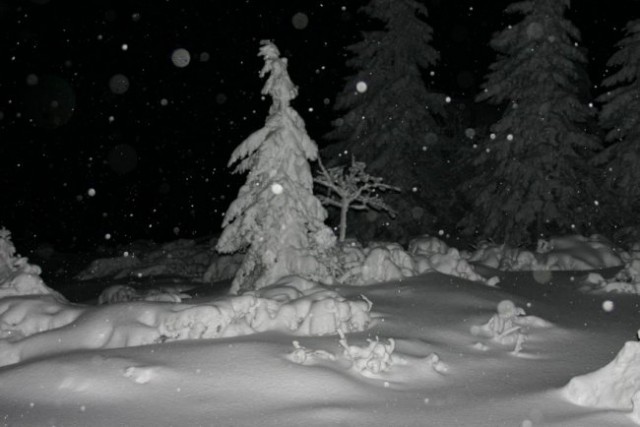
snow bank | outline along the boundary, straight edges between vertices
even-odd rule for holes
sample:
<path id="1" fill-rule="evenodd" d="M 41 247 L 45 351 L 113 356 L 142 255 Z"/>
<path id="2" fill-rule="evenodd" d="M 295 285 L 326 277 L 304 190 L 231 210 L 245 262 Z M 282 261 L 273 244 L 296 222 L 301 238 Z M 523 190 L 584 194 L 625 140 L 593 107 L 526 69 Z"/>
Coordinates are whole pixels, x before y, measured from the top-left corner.
<path id="1" fill-rule="evenodd" d="M 476 250 L 469 256 L 469 261 L 508 271 L 551 270 L 570 270 L 574 271 L 602 269 L 624 265 L 621 257 L 622 251 L 602 236 L 594 235 L 587 237 L 576 235 L 555 237 L 548 240 L 540 239 L 536 251 L 532 252 L 519 248 L 513 248 L 506 245 L 498 245 L 488 242 L 482 242 Z"/>
<path id="2" fill-rule="evenodd" d="M 162 275 L 183 277 L 191 279 L 201 279 L 205 273 L 215 264 L 217 256 L 213 248 L 215 243 L 198 244 L 193 240 L 181 239 L 161 245 L 158 249 L 152 246 L 125 248 L 121 249 L 122 256 L 108 258 L 96 259 L 84 270 L 77 275 L 78 280 L 87 280 L 105 277 L 123 278 L 128 277 L 145 277 Z M 209 274 L 209 279 L 215 273 L 231 274 L 230 269 L 219 269 Z M 224 264 L 229 264 L 227 259 Z M 224 277 L 222 280 L 230 277 Z"/>
<path id="3" fill-rule="evenodd" d="M 130 302 L 96 307 L 71 304 L 48 295 L 34 296 L 15 296 L 0 299 L 0 364 L 5 365 L 40 356 L 82 349 L 114 348 L 155 344 L 176 340 L 230 337 L 274 330 L 304 336 L 312 336 L 361 331 L 367 328 L 371 320 L 370 315 L 371 303 L 367 300 L 347 300 L 334 291 L 298 277 L 288 277 L 271 286 L 239 296 L 231 296 L 196 305 L 155 302 Z"/>
<path id="4" fill-rule="evenodd" d="M 600 369 L 591 373 L 572 378 L 568 384 L 562 390 L 563 396 L 576 405 L 598 408 L 613 409 L 628 411 L 633 411 L 631 415 L 635 422 L 640 424 L 640 342 L 627 342 L 612 362 Z"/>
<path id="5" fill-rule="evenodd" d="M 486 282 L 484 278 L 477 274 L 465 258 L 466 254 L 461 254 L 456 248 L 449 248 L 442 240 L 429 236 L 423 236 L 410 241 L 407 251 L 398 243 L 391 243 L 373 242 L 366 249 L 354 242 L 350 242 L 340 247 L 340 263 L 345 271 L 339 281 L 347 284 L 360 286 L 389 281 L 399 280 L 427 272 L 434 271 L 474 281 Z"/>

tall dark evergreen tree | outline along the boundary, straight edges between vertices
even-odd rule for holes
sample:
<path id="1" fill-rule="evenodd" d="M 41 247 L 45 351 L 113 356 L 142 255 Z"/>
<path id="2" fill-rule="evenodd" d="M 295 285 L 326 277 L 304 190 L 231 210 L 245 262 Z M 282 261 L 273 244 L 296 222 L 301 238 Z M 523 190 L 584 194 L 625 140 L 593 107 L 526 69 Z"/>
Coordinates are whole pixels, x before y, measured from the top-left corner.
<path id="1" fill-rule="evenodd" d="M 476 174 L 463 186 L 474 212 L 461 222 L 468 231 L 475 230 L 485 237 L 517 244 L 538 239 L 542 235 L 560 233 L 587 233 L 598 211 L 594 174 L 587 161 L 600 146 L 598 138 L 588 132 L 585 127 L 595 118 L 595 112 L 580 92 L 584 85 L 586 57 L 578 45 L 580 38 L 579 30 L 564 16 L 570 0 L 532 0 L 513 3 L 505 9 L 508 14 L 522 15 L 522 20 L 493 36 L 491 45 L 498 55 L 497 61 L 492 64 L 482 92 L 476 100 L 505 106 L 502 117 L 491 128 L 491 137 L 481 146 L 474 162 Z"/>
<path id="2" fill-rule="evenodd" d="M 607 131 L 606 140 L 610 145 L 596 159 L 596 163 L 604 166 L 607 188 L 611 190 L 615 198 L 615 204 L 624 208 L 617 211 L 623 215 L 637 214 L 640 209 L 640 48 L 640 19 L 627 23 L 627 35 L 617 44 L 618 50 L 608 61 L 608 66 L 617 70 L 603 80 L 602 85 L 609 90 L 597 99 L 603 103 L 600 115 L 600 124 Z M 617 218 L 623 220 L 627 218 Z"/>
<path id="3" fill-rule="evenodd" d="M 425 22 L 427 15 L 427 7 L 415 0 L 372 0 L 361 10 L 378 23 L 380 29 L 363 33 L 363 40 L 348 47 L 355 56 L 347 64 L 357 72 L 348 81 L 343 91 L 337 98 L 335 108 L 344 112 L 343 116 L 334 122 L 334 129 L 326 137 L 337 142 L 326 149 L 327 157 L 335 159 L 328 164 L 348 163 L 353 156 L 367 164 L 370 173 L 383 177 L 387 183 L 401 187 L 404 193 L 399 196 L 389 195 L 389 204 L 395 206 L 399 213 L 393 235 L 400 230 L 410 233 L 424 231 L 424 227 L 434 219 L 429 214 L 429 208 L 433 208 L 434 200 L 446 193 L 435 180 L 436 171 L 442 171 L 443 167 L 436 164 L 442 157 L 435 154 L 442 140 L 437 118 L 444 114 L 445 96 L 427 90 L 423 73 L 435 65 L 440 55 L 431 45 L 433 29 Z M 342 162 L 335 161 L 340 155 Z"/>

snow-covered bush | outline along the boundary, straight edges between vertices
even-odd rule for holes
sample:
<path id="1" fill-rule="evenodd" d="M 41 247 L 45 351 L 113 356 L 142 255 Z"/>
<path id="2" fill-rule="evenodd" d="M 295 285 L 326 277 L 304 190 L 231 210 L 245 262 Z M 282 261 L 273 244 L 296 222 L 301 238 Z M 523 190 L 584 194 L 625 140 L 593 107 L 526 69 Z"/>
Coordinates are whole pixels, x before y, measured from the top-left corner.
<path id="1" fill-rule="evenodd" d="M 623 252 L 601 235 L 593 235 L 589 237 L 577 235 L 570 235 L 545 239 L 540 239 L 536 251 L 532 252 L 524 249 L 511 247 L 505 244 L 499 245 L 486 242 L 479 244 L 476 250 L 469 257 L 470 262 L 481 264 L 507 271 L 552 270 L 593 270 L 621 266 L 623 262 L 622 258 Z"/>
<path id="2" fill-rule="evenodd" d="M 640 251 L 636 250 L 638 248 L 633 247 L 629 252 L 621 253 L 621 257 L 625 262 L 624 266 L 613 278 L 606 280 L 603 276 L 591 273 L 585 280 L 586 284 L 583 290 L 594 293 L 605 293 L 609 292 L 633 294 L 640 295 Z"/>
<path id="3" fill-rule="evenodd" d="M 572 378 L 568 384 L 562 389 L 563 396 L 574 404 L 588 407 L 632 411 L 631 416 L 636 423 L 640 424 L 640 342 L 634 341 L 628 341 L 611 363 L 593 372 Z"/>
<path id="4" fill-rule="evenodd" d="M 436 238 L 428 236 L 422 236 L 409 242 L 409 248 L 407 252 L 401 245 L 394 243 L 372 242 L 365 248 L 359 245 L 352 244 L 339 246 L 340 254 L 338 258 L 343 270 L 343 275 L 338 279 L 342 283 L 361 286 L 389 281 L 400 280 L 430 271 L 437 271 L 444 274 L 460 277 L 473 281 L 485 282 L 484 278 L 476 273 L 471 265 L 463 257 L 457 249 L 448 247 L 445 243 Z"/>
<path id="5" fill-rule="evenodd" d="M 370 312 L 372 303 L 365 299 L 348 300 L 333 290 L 299 277 L 288 277 L 280 280 L 277 284 L 238 296 L 230 296 L 201 304 L 177 304 L 146 302 L 127 302 L 110 305 L 91 306 L 71 304 L 46 294 L 38 297 L 22 296 L 0 299 L 0 365 L 7 365 L 44 354 L 53 354 L 82 349 L 113 348 L 156 344 L 175 340 L 229 337 L 276 330 L 300 336 L 323 335 L 361 331 L 365 330 L 371 322 Z"/>
<path id="6" fill-rule="evenodd" d="M 513 353 L 516 354 L 520 353 L 530 328 L 535 327 L 549 327 L 550 323 L 540 318 L 533 316 L 526 316 L 524 309 L 518 307 L 510 300 L 503 300 L 497 304 L 497 313 L 490 318 L 488 322 L 482 325 L 475 325 L 471 326 L 470 331 L 472 335 L 479 337 L 489 338 L 498 343 L 504 345 L 514 345 Z"/>
<path id="7" fill-rule="evenodd" d="M 191 298 L 190 295 L 183 293 L 180 289 L 176 288 L 147 289 L 143 290 L 137 289 L 130 286 L 122 285 L 113 285 L 103 290 L 98 299 L 98 304 L 110 304 L 134 301 L 146 301 L 165 302 L 180 303 L 184 299 Z"/>
<path id="8" fill-rule="evenodd" d="M 174 276 L 186 278 L 193 280 L 200 280 L 208 269 L 214 264 L 220 262 L 211 242 L 198 244 L 193 240 L 182 239 L 163 244 L 159 248 L 152 245 L 147 245 L 143 248 L 131 249 L 124 248 L 119 251 L 123 253 L 123 256 L 97 259 L 75 277 L 81 280 L 88 280 L 111 276 L 115 278 L 163 276 Z"/>
<path id="9" fill-rule="evenodd" d="M 619 250 L 614 248 L 612 243 L 602 236 L 598 235 L 593 235 L 589 237 L 577 235 L 571 235 L 569 236 L 557 237 L 546 240 L 541 239 L 538 243 L 537 256 L 538 262 L 540 269 L 555 270 L 589 270 L 620 266 L 624 263 L 618 254 Z"/>
<path id="10" fill-rule="evenodd" d="M 65 299 L 62 295 L 45 285 L 40 276 L 41 272 L 40 266 L 29 264 L 27 258 L 16 255 L 16 250 L 11 240 L 11 232 L 3 227 L 0 231 L 0 299 L 7 297 L 25 295 L 50 295 L 63 302 Z"/>

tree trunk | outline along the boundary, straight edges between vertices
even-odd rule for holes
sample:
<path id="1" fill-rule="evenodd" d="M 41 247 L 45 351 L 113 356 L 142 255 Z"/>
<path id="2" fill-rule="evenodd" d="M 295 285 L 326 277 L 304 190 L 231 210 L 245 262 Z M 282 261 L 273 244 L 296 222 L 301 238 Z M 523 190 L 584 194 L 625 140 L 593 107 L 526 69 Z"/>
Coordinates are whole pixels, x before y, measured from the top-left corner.
<path id="1" fill-rule="evenodd" d="M 342 242 L 345 240 L 346 236 L 347 218 L 347 214 L 349 207 L 350 203 L 347 199 L 343 199 L 342 202 L 340 213 L 339 236 L 339 241 Z"/>

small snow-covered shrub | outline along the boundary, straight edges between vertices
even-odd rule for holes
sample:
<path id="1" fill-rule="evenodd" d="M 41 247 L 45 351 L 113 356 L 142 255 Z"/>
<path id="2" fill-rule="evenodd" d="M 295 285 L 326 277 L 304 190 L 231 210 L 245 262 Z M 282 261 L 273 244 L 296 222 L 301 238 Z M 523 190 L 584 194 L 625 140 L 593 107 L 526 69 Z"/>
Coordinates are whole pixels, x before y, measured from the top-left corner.
<path id="1" fill-rule="evenodd" d="M 353 369 L 365 376 L 372 375 L 376 375 L 389 370 L 392 365 L 404 362 L 400 357 L 392 355 L 395 349 L 395 339 L 389 338 L 387 344 L 380 342 L 377 336 L 375 340 L 368 339 L 368 346 L 349 345 L 344 334 L 340 333 L 340 344 L 344 349 L 344 355 L 347 360 L 351 361 Z"/>
<path id="2" fill-rule="evenodd" d="M 409 243 L 408 248 L 408 252 L 413 255 L 420 255 L 428 257 L 435 254 L 446 254 L 449 249 L 448 245 L 441 240 L 435 237 L 427 235 L 425 235 L 412 239 Z"/>
<path id="3" fill-rule="evenodd" d="M 531 327 L 547 327 L 551 324 L 540 318 L 533 316 L 526 316 L 524 309 L 517 307 L 511 300 L 503 300 L 497 304 L 497 313 L 491 317 L 489 321 L 482 325 L 473 325 L 470 329 L 471 334 L 478 337 L 488 338 L 502 345 L 515 345 L 513 353 L 516 354 L 520 353 L 528 332 Z"/>
<path id="4" fill-rule="evenodd" d="M 468 280 L 484 282 L 485 280 L 482 276 L 478 275 L 466 259 L 462 258 L 458 250 L 454 248 L 450 248 L 445 254 L 434 254 L 429 259 L 432 268 L 440 273 L 463 278 Z"/>
<path id="5" fill-rule="evenodd" d="M 638 416 L 640 412 L 640 365 L 640 342 L 634 341 L 628 341 L 611 363 L 593 372 L 572 378 L 568 384 L 562 389 L 563 396 L 571 402 L 581 406 L 629 411 L 633 410 L 632 417 L 636 423 L 640 423 Z"/>
<path id="6" fill-rule="evenodd" d="M 16 255 L 16 250 L 11 240 L 11 232 L 3 228 L 0 231 L 0 298 L 24 295 L 51 295 L 60 301 L 65 300 L 63 296 L 54 290 L 45 285 L 40 276 L 41 272 L 40 266 L 29 264 L 27 258 Z"/>

